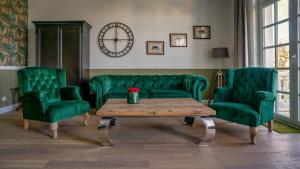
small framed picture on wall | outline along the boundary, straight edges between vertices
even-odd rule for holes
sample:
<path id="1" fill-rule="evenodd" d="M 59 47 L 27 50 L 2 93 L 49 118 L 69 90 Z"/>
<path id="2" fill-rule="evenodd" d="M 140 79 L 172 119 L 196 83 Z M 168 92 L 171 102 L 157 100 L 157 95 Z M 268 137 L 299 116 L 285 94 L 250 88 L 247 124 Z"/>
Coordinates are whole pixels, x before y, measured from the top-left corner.
<path id="1" fill-rule="evenodd" d="M 211 27 L 209 26 L 194 26 L 193 29 L 193 38 L 196 39 L 211 39 Z"/>
<path id="2" fill-rule="evenodd" d="M 146 41 L 146 54 L 149 55 L 164 55 L 164 41 Z"/>
<path id="3" fill-rule="evenodd" d="M 187 34 L 185 33 L 171 33 L 169 37 L 170 37 L 170 47 L 187 47 Z"/>

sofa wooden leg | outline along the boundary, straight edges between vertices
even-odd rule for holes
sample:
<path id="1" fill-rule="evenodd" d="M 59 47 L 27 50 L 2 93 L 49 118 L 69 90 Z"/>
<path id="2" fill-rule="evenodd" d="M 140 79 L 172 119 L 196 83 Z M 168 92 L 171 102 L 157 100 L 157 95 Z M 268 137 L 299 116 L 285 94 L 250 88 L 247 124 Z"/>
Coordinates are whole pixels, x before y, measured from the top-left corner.
<path id="1" fill-rule="evenodd" d="M 269 121 L 271 122 L 268 122 L 268 131 L 271 132 L 273 131 L 273 121 Z"/>
<path id="2" fill-rule="evenodd" d="M 90 116 L 88 112 L 84 114 L 84 125 L 87 126 L 88 126 L 88 121 Z"/>
<path id="3" fill-rule="evenodd" d="M 50 131 L 51 129 L 53 136 L 52 134 L 53 139 L 56 139 L 57 138 L 57 134 L 58 124 L 57 122 L 53 123 L 50 123 Z"/>
<path id="4" fill-rule="evenodd" d="M 256 144 L 255 137 L 257 134 L 257 128 L 255 127 L 249 127 L 250 136 L 251 142 L 251 144 L 255 145 Z"/>
<path id="5" fill-rule="evenodd" d="M 23 126 L 26 131 L 29 127 L 29 120 L 25 119 L 23 119 Z"/>

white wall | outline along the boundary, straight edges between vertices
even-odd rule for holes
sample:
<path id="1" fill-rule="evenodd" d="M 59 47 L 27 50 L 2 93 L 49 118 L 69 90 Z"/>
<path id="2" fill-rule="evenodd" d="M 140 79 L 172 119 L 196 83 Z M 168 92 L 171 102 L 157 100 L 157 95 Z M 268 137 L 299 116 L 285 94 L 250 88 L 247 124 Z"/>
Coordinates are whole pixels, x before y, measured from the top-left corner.
<path id="1" fill-rule="evenodd" d="M 215 59 L 211 58 L 211 48 L 224 46 L 229 47 L 230 54 L 230 58 L 226 59 L 222 67 L 225 68 L 233 66 L 234 14 L 234 0 L 29 0 L 29 63 L 33 66 L 35 55 L 35 41 L 34 26 L 30 21 L 37 20 L 87 20 L 92 26 L 90 37 L 90 61 L 91 69 L 137 68 L 187 68 L 191 69 L 198 68 L 202 69 L 213 68 L 219 68 L 219 64 Z M 108 23 L 117 21 L 121 22 L 129 26 L 133 31 L 135 38 L 134 46 L 130 53 L 120 58 L 111 58 L 106 56 L 99 50 L 97 42 L 98 34 L 101 28 Z M 145 40 L 165 40 L 165 55 L 161 56 L 146 55 Z M 169 48 L 169 33 L 188 33 L 188 48 Z M 193 25 L 210 25 L 212 29 L 211 40 L 193 40 L 192 29 Z"/>

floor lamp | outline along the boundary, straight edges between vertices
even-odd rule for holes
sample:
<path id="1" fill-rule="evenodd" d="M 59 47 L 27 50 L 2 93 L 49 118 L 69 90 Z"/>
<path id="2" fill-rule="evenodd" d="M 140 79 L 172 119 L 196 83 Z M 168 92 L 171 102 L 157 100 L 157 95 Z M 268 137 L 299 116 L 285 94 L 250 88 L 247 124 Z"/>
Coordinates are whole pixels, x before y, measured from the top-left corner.
<path id="1" fill-rule="evenodd" d="M 219 69 L 216 74 L 215 77 L 213 84 L 213 86 L 210 95 L 208 104 L 209 103 L 210 103 L 212 99 L 215 92 L 216 88 L 223 87 L 225 83 L 225 79 L 224 74 L 220 68 L 222 65 L 222 59 L 225 58 L 229 58 L 229 54 L 228 49 L 227 47 L 223 47 L 219 48 L 213 48 L 212 51 L 212 57 L 218 59 L 219 65 Z"/>

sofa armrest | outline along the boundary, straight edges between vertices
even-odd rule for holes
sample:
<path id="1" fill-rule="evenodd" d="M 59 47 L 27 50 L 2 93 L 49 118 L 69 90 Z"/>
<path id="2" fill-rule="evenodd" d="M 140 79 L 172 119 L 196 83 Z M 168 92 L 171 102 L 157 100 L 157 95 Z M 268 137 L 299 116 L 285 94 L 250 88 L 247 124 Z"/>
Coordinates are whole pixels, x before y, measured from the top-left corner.
<path id="1" fill-rule="evenodd" d="M 37 91 L 32 91 L 24 93 L 23 100 L 23 105 L 24 109 L 30 108 L 28 109 L 34 109 L 38 112 L 41 113 L 45 113 L 48 107 L 48 102 L 47 91 L 41 90 Z"/>
<path id="2" fill-rule="evenodd" d="M 90 89 L 94 92 L 96 92 L 97 88 L 100 87 L 102 88 L 103 94 L 105 94 L 110 90 L 111 86 L 111 80 L 109 76 L 107 75 L 102 75 L 100 76 L 96 76 L 91 79 L 89 83 Z"/>
<path id="3" fill-rule="evenodd" d="M 270 121 L 273 120 L 274 112 L 274 106 L 276 98 L 276 96 L 273 92 L 267 91 L 257 91 L 256 94 L 255 110 L 261 115 L 261 118 L 262 124 Z"/>
<path id="4" fill-rule="evenodd" d="M 216 88 L 215 91 L 213 99 L 214 102 L 223 102 L 230 101 L 232 98 L 232 89 L 228 88 Z"/>
<path id="5" fill-rule="evenodd" d="M 198 100 L 196 101 L 201 101 L 202 99 L 202 94 L 208 87 L 208 81 L 205 77 L 198 75 L 186 75 L 185 79 L 184 80 L 183 88 L 187 91 L 191 93 L 194 99 Z"/>
<path id="6" fill-rule="evenodd" d="M 267 102 L 268 103 L 274 107 L 274 103 L 276 98 L 275 94 L 271 93 L 273 92 L 267 91 L 258 91 L 254 94 L 256 94 L 256 98 L 254 99 L 256 99 L 254 106 L 255 106 L 254 108 L 258 113 L 262 113 L 269 112 L 271 108 L 268 108 L 266 109 Z M 273 107 L 272 110 L 274 109 Z"/>
<path id="7" fill-rule="evenodd" d="M 258 91 L 256 92 L 256 96 L 258 100 L 259 101 L 275 101 L 275 96 L 272 92 L 268 91 Z"/>
<path id="8" fill-rule="evenodd" d="M 82 100 L 81 96 L 80 95 L 80 88 L 77 86 L 69 86 L 61 88 L 60 89 L 60 93 L 62 101 L 63 100 Z"/>
<path id="9" fill-rule="evenodd" d="M 108 93 L 111 88 L 111 80 L 109 76 L 105 75 L 100 75 L 102 76 L 96 76 L 91 79 L 89 83 L 90 88 L 92 92 L 95 92 L 96 96 L 96 107 L 97 109 L 101 107 L 104 103 L 104 96 Z"/>

